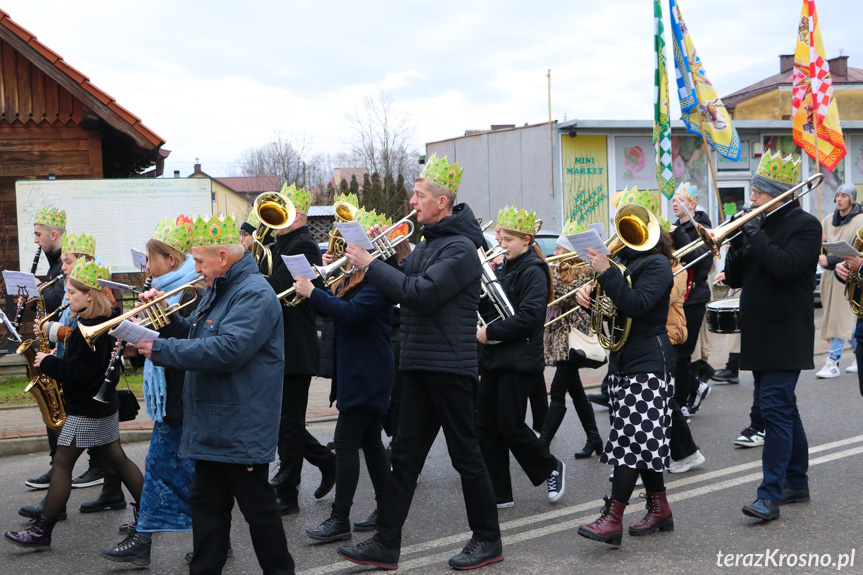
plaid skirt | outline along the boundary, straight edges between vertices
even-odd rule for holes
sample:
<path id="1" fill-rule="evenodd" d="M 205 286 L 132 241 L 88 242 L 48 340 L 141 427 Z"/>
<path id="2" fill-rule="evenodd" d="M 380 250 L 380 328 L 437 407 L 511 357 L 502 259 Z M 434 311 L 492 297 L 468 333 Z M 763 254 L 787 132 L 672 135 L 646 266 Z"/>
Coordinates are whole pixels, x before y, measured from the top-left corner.
<path id="1" fill-rule="evenodd" d="M 119 420 L 118 411 L 110 416 L 98 419 L 82 416 L 68 416 L 57 441 L 58 445 L 65 446 L 70 446 L 74 440 L 77 448 L 86 448 L 108 444 L 119 440 Z"/>

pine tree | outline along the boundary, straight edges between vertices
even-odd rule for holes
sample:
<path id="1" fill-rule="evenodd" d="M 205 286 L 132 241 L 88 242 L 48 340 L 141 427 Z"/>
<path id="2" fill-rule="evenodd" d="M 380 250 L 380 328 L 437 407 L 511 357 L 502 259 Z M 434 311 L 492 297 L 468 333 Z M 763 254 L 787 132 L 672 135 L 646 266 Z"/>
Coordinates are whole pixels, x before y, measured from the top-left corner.
<path id="1" fill-rule="evenodd" d="M 349 186 L 349 193 L 359 196 L 359 184 L 356 178 L 356 175 L 352 175 L 351 180 Z"/>
<path id="2" fill-rule="evenodd" d="M 342 178 L 340 181 L 339 186 L 339 194 L 342 195 L 347 195 L 349 192 L 349 186 L 348 181 Z"/>
<path id="3" fill-rule="evenodd" d="M 370 188 L 364 197 L 363 206 L 366 210 L 370 210 L 374 209 L 378 214 L 385 213 L 385 204 L 383 196 L 383 188 L 380 176 L 376 171 L 371 175 L 370 182 Z"/>
<path id="4" fill-rule="evenodd" d="M 335 193 L 335 188 L 333 184 L 332 180 L 327 183 L 326 188 L 326 205 L 332 205 L 334 201 Z"/>
<path id="5" fill-rule="evenodd" d="M 369 173 L 365 172 L 363 175 L 363 184 L 362 191 L 363 195 L 362 200 L 364 204 L 366 200 L 366 195 L 367 193 L 371 194 L 371 183 Z"/>
<path id="6" fill-rule="evenodd" d="M 399 217 L 403 216 L 405 203 L 410 198 L 406 188 L 404 176 L 399 172 L 396 182 L 396 200 L 393 204 L 393 206 L 398 212 Z M 395 213 L 390 216 L 395 218 Z"/>

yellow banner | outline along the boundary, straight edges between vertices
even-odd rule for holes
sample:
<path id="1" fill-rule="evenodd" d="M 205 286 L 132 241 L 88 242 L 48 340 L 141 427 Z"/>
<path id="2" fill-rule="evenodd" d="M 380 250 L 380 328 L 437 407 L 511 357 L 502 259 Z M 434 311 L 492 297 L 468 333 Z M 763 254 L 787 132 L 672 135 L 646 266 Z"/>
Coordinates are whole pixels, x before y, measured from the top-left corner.
<path id="1" fill-rule="evenodd" d="M 606 136 L 596 135 L 586 135 L 573 138 L 564 135 L 561 141 L 563 170 L 564 218 L 580 224 L 601 223 L 608 229 L 609 216 L 608 204 L 607 141 Z"/>

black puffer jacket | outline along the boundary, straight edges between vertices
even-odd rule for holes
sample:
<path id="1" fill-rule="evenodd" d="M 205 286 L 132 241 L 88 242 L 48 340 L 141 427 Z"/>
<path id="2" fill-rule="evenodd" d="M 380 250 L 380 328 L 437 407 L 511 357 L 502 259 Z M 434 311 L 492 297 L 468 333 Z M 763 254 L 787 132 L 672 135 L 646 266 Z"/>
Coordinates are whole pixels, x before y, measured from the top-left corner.
<path id="1" fill-rule="evenodd" d="M 395 268 L 382 261 L 376 260 L 371 263 L 366 274 L 366 279 L 375 286 L 388 298 L 401 304 L 401 327 L 402 337 L 399 369 L 455 373 L 478 377 L 478 356 L 476 336 L 476 319 L 480 290 L 480 268 L 477 249 L 484 245 L 483 235 L 474 215 L 467 204 L 459 204 L 453 209 L 453 214 L 434 224 L 423 226 L 424 241 Z"/>
<path id="2" fill-rule="evenodd" d="M 631 289 L 624 277 L 616 267 L 611 267 L 597 278 L 600 284 L 617 307 L 620 314 L 632 318 L 631 329 L 626 342 L 620 350 L 611 353 L 609 359 L 609 372 L 615 374 L 664 373 L 674 368 L 677 359 L 666 331 L 670 294 L 673 284 L 673 277 L 669 260 L 661 254 L 646 254 L 626 248 L 621 253 L 621 261 L 626 267 L 626 274 L 632 281 Z"/>
<path id="3" fill-rule="evenodd" d="M 516 313 L 509 318 L 496 321 L 488 326 L 486 333 L 490 341 L 498 341 L 502 343 L 482 346 L 480 354 L 480 364 L 483 369 L 494 370 L 506 369 L 518 372 L 535 372 L 544 370 L 543 347 L 543 334 L 547 303 L 549 280 L 548 265 L 536 253 L 533 248 L 498 267 L 495 273 Z"/>
<path id="4" fill-rule="evenodd" d="M 707 279 L 713 264 L 713 258 L 706 257 L 683 272 L 688 274 L 687 296 L 684 303 L 684 307 L 697 306 L 703 306 L 711 300 L 711 292 Z M 682 224 L 678 221 L 674 223 L 677 227 L 672 234 L 675 250 L 680 248 L 699 238 L 692 219 Z M 705 253 L 708 249 L 703 246 L 680 259 L 684 265 L 691 262 Z M 709 217 L 705 212 L 696 211 L 693 217 L 696 222 L 708 228 L 712 227 Z"/>
<path id="5" fill-rule="evenodd" d="M 65 289 L 63 281 L 58 281 L 42 291 L 43 302 L 46 313 L 50 313 L 57 309 L 63 302 L 65 294 Z M 58 249 L 45 254 L 49 267 L 46 277 L 46 281 L 51 281 L 62 274 L 61 249 Z"/>

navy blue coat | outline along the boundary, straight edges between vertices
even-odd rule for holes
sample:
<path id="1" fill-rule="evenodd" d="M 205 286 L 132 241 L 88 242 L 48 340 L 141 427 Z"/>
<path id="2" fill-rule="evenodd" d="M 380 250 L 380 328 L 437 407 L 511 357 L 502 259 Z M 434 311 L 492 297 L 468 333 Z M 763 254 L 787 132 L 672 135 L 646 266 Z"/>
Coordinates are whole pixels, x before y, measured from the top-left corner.
<path id="1" fill-rule="evenodd" d="M 392 304 L 373 285 L 363 282 L 340 298 L 334 296 L 319 288 L 314 289 L 308 302 L 317 314 L 334 319 L 334 361 L 330 399 L 331 404 L 335 400 L 339 411 L 358 410 L 382 414 L 387 412 L 392 391 L 395 366 L 390 336 L 392 313 Z"/>
<path id="2" fill-rule="evenodd" d="M 284 337 L 281 306 L 273 291 L 260 273 L 253 257 L 247 252 L 241 260 L 231 266 L 224 277 L 215 279 L 214 286 L 206 289 L 194 314 L 189 318 L 172 316 L 172 322 L 161 331 L 162 336 L 154 342 L 152 360 L 155 365 L 186 370 L 184 393 L 184 423 L 179 455 L 187 458 L 248 465 L 266 463 L 274 460 L 279 429 L 284 361 Z"/>

